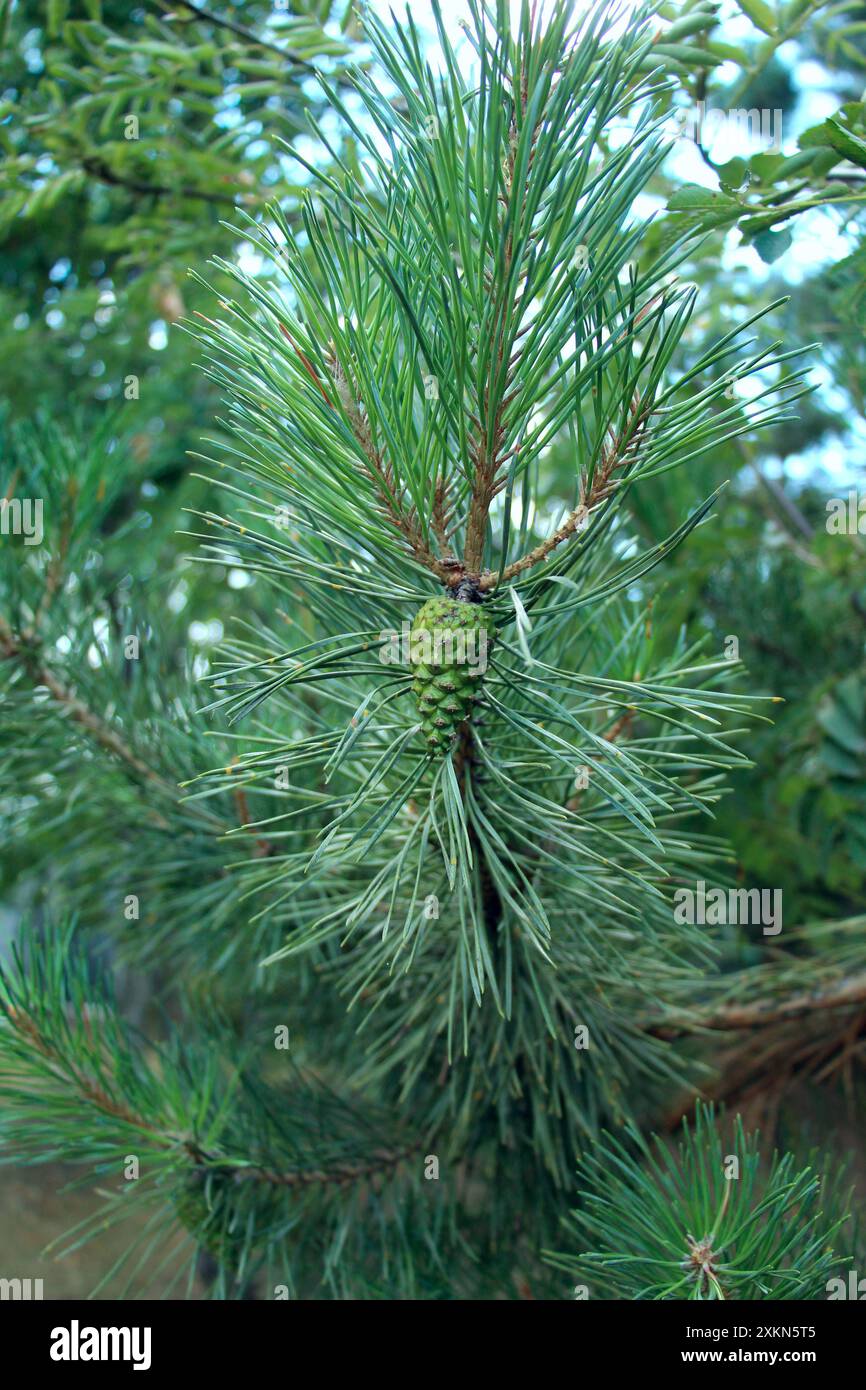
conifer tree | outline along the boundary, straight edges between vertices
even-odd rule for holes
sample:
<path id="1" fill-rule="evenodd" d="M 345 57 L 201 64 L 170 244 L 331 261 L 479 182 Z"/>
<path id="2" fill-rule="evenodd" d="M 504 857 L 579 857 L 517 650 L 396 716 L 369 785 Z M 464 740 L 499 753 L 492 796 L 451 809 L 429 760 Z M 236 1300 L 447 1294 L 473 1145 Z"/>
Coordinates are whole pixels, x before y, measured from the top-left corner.
<path id="1" fill-rule="evenodd" d="M 47 901 L 54 915 L 3 974 L 0 1084 L 8 1154 L 36 1161 L 49 1152 L 96 1170 L 113 1193 L 99 1222 L 139 1214 L 129 1278 L 145 1267 L 160 1294 L 191 1288 L 197 1251 L 206 1254 L 216 1297 L 569 1297 L 573 1271 L 595 1270 L 597 1297 L 714 1297 L 730 1271 L 739 1297 L 815 1297 L 844 1255 L 843 1206 L 820 1204 L 818 1179 L 786 1157 L 758 1182 L 754 1150 L 736 1139 L 746 1176 L 726 1200 L 720 1143 L 702 1111 L 678 1172 L 683 1218 L 673 1206 L 664 1233 L 667 1280 L 650 1279 L 636 1211 L 649 1197 L 666 1210 L 667 1185 L 639 1136 L 643 1125 L 700 1081 L 701 1060 L 688 1035 L 724 1026 L 734 980 L 717 972 L 722 933 L 674 915 L 675 890 L 730 871 L 712 814 L 767 708 L 744 689 L 734 662 L 687 640 L 658 642 L 652 608 L 656 573 L 710 516 L 714 498 L 697 496 L 664 540 L 643 544 L 631 510 L 641 488 L 788 414 L 805 389 L 796 352 L 766 338 L 764 306 L 682 358 L 698 292 L 676 273 L 693 246 L 688 230 L 647 259 L 641 203 L 667 152 L 650 13 L 524 4 L 470 2 L 462 49 L 433 3 L 440 53 L 430 60 L 414 24 L 364 19 L 379 71 L 322 90 L 355 144 L 348 158 L 313 119 L 334 170 L 294 153 L 310 184 L 299 218 L 247 219 L 237 230 L 277 271 L 266 283 L 219 257 L 220 296 L 193 329 L 227 407 L 218 442 L 203 445 L 199 467 L 220 486 L 226 505 L 189 523 L 199 559 L 248 578 L 200 715 L 190 672 L 160 658 L 172 625 L 157 596 L 122 591 L 123 527 L 111 510 L 126 465 L 107 472 L 103 443 L 18 430 L 10 441 L 24 492 L 51 498 L 48 560 L 16 547 L 0 634 L 22 818 L 38 800 L 68 828 L 76 862 Z M 94 927 L 115 937 L 126 960 L 178 977 L 147 1040 L 123 1017 L 92 948 Z M 597 1154 L 576 1267 L 559 1228 L 577 1199 L 576 1166 Z M 614 1192 L 604 1197 L 601 1130 L 626 1127 Z M 778 979 L 784 1017 L 810 967 L 793 953 Z M 554 449 L 568 452 L 570 496 L 558 496 L 548 467 Z M 92 614 L 112 615 L 88 674 Z M 116 825 L 125 854 L 104 865 L 105 823 Z M 784 1246 L 764 1229 L 769 1213 L 797 1227 Z M 56 739 L 65 751 L 46 775 L 43 750 Z M 139 637 L 142 660 L 124 660 L 127 636 Z"/>

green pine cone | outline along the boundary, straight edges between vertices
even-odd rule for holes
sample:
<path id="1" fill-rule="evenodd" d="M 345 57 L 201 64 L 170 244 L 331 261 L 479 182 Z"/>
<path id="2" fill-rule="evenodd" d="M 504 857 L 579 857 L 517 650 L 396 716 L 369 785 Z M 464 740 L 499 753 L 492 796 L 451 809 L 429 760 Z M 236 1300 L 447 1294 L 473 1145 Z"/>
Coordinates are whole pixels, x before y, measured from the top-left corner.
<path id="1" fill-rule="evenodd" d="M 482 605 L 443 597 L 429 599 L 415 616 L 410 635 L 410 659 L 414 676 L 413 685 L 424 734 L 431 751 L 447 749 L 460 723 L 470 717 L 474 703 L 479 697 L 492 637 L 488 617 Z"/>

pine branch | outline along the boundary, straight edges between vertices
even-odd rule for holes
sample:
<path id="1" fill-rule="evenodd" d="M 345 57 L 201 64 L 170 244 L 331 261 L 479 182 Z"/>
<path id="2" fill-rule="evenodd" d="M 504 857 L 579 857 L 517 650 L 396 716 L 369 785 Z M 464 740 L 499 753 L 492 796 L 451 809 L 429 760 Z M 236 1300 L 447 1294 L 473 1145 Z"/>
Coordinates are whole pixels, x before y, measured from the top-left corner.
<path id="1" fill-rule="evenodd" d="M 821 1012 L 847 1008 L 866 1002 L 866 970 L 807 992 L 797 993 L 787 997 L 751 1001 L 743 1005 L 711 1006 L 694 1010 L 685 1018 L 647 1024 L 646 1031 L 655 1036 L 668 1039 L 693 1035 L 706 1031 L 755 1030 Z"/>
<path id="2" fill-rule="evenodd" d="M 759 1119 L 762 1131 L 773 1134 L 782 1098 L 790 1088 L 808 1083 L 825 1087 L 833 1078 L 840 1077 L 853 1112 L 856 1105 L 855 1068 L 862 1072 L 866 1042 L 866 1012 L 856 1008 L 838 1014 L 816 1014 L 746 1032 L 745 1040 L 739 1036 L 731 1047 L 714 1059 L 714 1077 L 699 1087 L 703 1098 L 737 1108 Z M 678 1127 L 694 1103 L 694 1090 L 666 1109 L 662 1127 L 670 1133 Z"/>
<path id="3" fill-rule="evenodd" d="M 286 296 L 222 259 L 216 264 L 242 291 L 203 332 L 209 373 L 230 402 L 231 445 L 219 451 L 225 488 L 244 517 L 205 517 L 226 539 L 206 537 L 208 562 L 240 565 L 274 585 L 291 631 L 254 617 L 227 647 L 211 711 L 236 720 L 270 714 L 239 763 L 244 785 L 266 787 L 277 765 L 293 772 L 266 826 L 286 854 L 255 881 L 261 921 L 278 899 L 285 938 L 264 965 L 325 953 L 349 999 L 365 1003 L 386 1038 L 365 1074 L 421 1095 L 440 1074 L 450 1113 L 464 1115 L 462 1066 L 520 1134 L 532 1113 L 546 1171 L 566 1183 L 569 1151 L 607 1112 L 622 1117 L 635 1074 L 653 1095 L 683 1084 L 690 1058 L 637 1025 L 663 1001 L 679 1017 L 709 968 L 705 930 L 672 931 L 670 887 L 707 865 L 726 865 L 726 848 L 707 830 L 727 770 L 746 761 L 732 744 L 755 702 L 727 689 L 733 667 L 679 638 L 662 652 L 628 597 L 706 517 L 713 498 L 698 503 L 667 538 L 640 549 L 626 508 L 632 487 L 690 463 L 783 410 L 802 388 L 781 345 L 752 347 L 739 323 L 702 350 L 682 348 L 697 292 L 670 282 L 688 252 L 682 242 L 648 259 L 633 204 L 664 158 L 654 118 L 645 113 L 612 152 L 608 129 L 647 94 L 640 71 L 652 45 L 641 15 L 613 39 L 605 7 L 576 18 L 564 3 L 533 25 L 526 6 L 514 33 L 507 4 L 474 16 L 479 63 L 465 72 L 440 23 L 442 75 L 422 56 L 413 32 L 370 20 L 370 39 L 399 99 L 362 75 L 357 86 L 365 120 L 327 89 L 363 155 L 334 178 L 298 154 L 319 195 L 302 212 L 302 237 L 273 209 L 273 231 L 250 226 L 249 242 L 275 262 L 291 288 Z M 455 695 L 461 673 L 450 669 L 432 696 L 430 674 L 412 654 L 384 662 L 386 641 L 431 598 L 423 570 L 472 607 L 464 616 L 489 624 L 490 659 L 468 719 Z M 554 460 L 573 460 L 566 523 L 547 535 Z M 736 352 L 739 374 L 757 378 L 747 405 L 727 399 L 718 364 Z M 568 1047 L 575 998 L 600 1044 L 597 1058 Z M 576 764 L 593 765 L 592 788 L 570 805 Z M 202 775 L 202 796 L 232 785 L 224 766 Z M 423 717 L 448 727 L 435 751 Z M 586 540 L 573 544 L 583 516 L 593 515 Z M 469 1142 L 475 1106 L 466 1106 L 463 1132 Z"/>
<path id="4" fill-rule="evenodd" d="M 747 1135 L 738 1115 L 732 1136 L 722 1140 L 715 1126 L 713 1109 L 698 1104 L 693 1128 L 688 1125 L 675 1155 L 656 1138 L 652 1146 L 631 1126 L 623 1137 L 608 1134 L 582 1162 L 582 1203 L 565 1224 L 583 1247 L 582 1254 L 549 1254 L 552 1264 L 587 1282 L 592 1297 L 665 1300 L 825 1299 L 828 1278 L 843 1262 L 841 1229 L 848 1216 L 848 1201 L 830 1181 L 825 1187 L 812 1165 L 797 1165 L 793 1154 L 775 1155 L 762 1166 L 755 1135 Z"/>
<path id="5" fill-rule="evenodd" d="M 241 826 L 246 827 L 251 824 L 252 820 L 245 789 L 241 786 L 234 789 L 234 797 L 238 812 Z M 276 853 L 276 847 L 271 841 L 258 836 L 255 841 L 255 856 L 260 857 L 268 857 Z M 231 761 L 234 767 L 238 761 L 236 757 Z"/>
<path id="6" fill-rule="evenodd" d="M 134 1110 L 110 1093 L 106 1085 L 69 1062 L 67 1054 L 55 1049 L 41 1037 L 35 1020 L 15 1008 L 7 1008 L 4 1013 L 11 1027 L 46 1060 L 50 1074 L 66 1088 L 71 1082 L 83 1101 L 109 1119 L 147 1134 L 151 1142 L 169 1151 L 183 1149 L 196 1164 L 225 1161 L 208 1154 L 191 1138 L 165 1129 Z M 259 1182 L 270 1186 L 291 1188 L 318 1185 L 342 1186 L 349 1183 L 374 1179 L 381 1180 L 418 1150 L 417 1144 L 394 1150 L 376 1150 L 366 1161 L 353 1164 L 337 1163 L 328 1169 L 289 1171 L 282 1172 L 256 1166 L 240 1168 L 232 1173 L 235 1182 Z M 93 1041 L 93 1014 L 85 1013 L 81 1021 Z M 120 1079 L 114 1072 L 111 1089 L 115 1089 Z"/>
<path id="7" fill-rule="evenodd" d="M 358 399 L 358 390 L 332 347 L 328 359 L 341 405 L 347 416 L 354 436 L 366 459 L 366 475 L 373 483 L 378 495 L 381 512 L 404 540 L 416 560 L 447 583 L 450 572 L 448 566 L 433 555 L 423 538 L 415 512 L 407 511 L 398 493 L 394 471 L 374 445 L 368 420 Z M 307 359 L 300 354 L 306 368 L 320 386 L 327 402 L 331 404 Z M 288 331 L 283 328 L 284 335 L 292 341 Z"/>
<path id="8" fill-rule="evenodd" d="M 126 1126 L 146 1133 L 158 1142 L 173 1148 L 179 1141 L 179 1136 L 162 1133 L 158 1126 L 113 1097 L 100 1081 L 86 1074 L 70 1060 L 66 1052 L 54 1047 L 42 1037 L 36 1021 L 20 1008 L 12 1005 L 5 1005 L 4 1015 L 11 1027 L 29 1047 L 33 1048 L 46 1063 L 49 1076 L 66 1087 L 70 1082 L 84 1101 L 105 1116 Z M 81 1024 L 92 1047 L 95 1041 L 92 1023 L 92 1011 L 88 1009 L 81 1015 Z"/>
<path id="9" fill-rule="evenodd" d="M 20 660 L 35 689 L 44 688 L 64 716 L 84 731 L 98 747 L 117 759 L 137 778 L 192 817 L 210 827 L 211 833 L 225 835 L 236 828 L 208 810 L 197 805 L 185 806 L 179 785 L 172 782 L 138 756 L 120 734 L 58 678 L 40 657 L 38 641 L 31 632 L 26 638 L 17 637 L 4 617 L 0 614 L 0 660 Z M 233 788 L 242 828 L 250 826 L 252 819 L 243 788 Z M 270 857 L 277 852 L 275 845 L 265 837 L 257 836 L 254 841 L 254 858 Z M 168 829 L 168 822 L 162 821 L 163 828 Z"/>
<path id="10" fill-rule="evenodd" d="M 853 1096 L 854 1066 L 862 1062 L 866 996 L 866 974 L 861 970 L 864 918 L 839 922 L 809 923 L 790 932 L 788 951 L 775 953 L 771 963 L 720 976 L 709 983 L 716 998 L 666 1017 L 646 1020 L 654 1036 L 671 1040 L 684 1037 L 707 1038 L 715 1033 L 729 1033 L 723 1053 L 713 1052 L 713 1077 L 701 1087 L 703 1094 L 731 1104 L 773 1109 L 788 1086 L 807 1078 L 820 1085 L 839 1073 Z M 691 1105 L 693 1095 L 685 1095 L 666 1113 L 665 1128 L 675 1128 Z"/>
<path id="11" fill-rule="evenodd" d="M 579 503 L 557 530 L 518 560 L 507 565 L 501 574 L 487 573 L 480 578 L 479 589 L 487 592 L 502 583 L 507 583 L 545 560 L 557 547 L 574 536 L 586 523 L 595 507 L 609 498 L 616 481 L 613 474 L 633 467 L 639 456 L 641 434 L 645 430 L 652 408 L 643 404 L 637 392 L 631 402 L 629 423 L 617 437 L 608 440 L 602 449 L 590 482 L 585 473 L 581 478 Z"/>
<path id="12" fill-rule="evenodd" d="M 358 1182 L 380 1184 L 391 1179 L 398 1168 L 410 1158 L 420 1153 L 420 1144 L 414 1144 L 395 1149 L 380 1149 L 373 1152 L 367 1160 L 355 1163 L 337 1163 L 326 1169 L 291 1172 L 280 1172 L 264 1169 L 239 1169 L 235 1175 L 236 1182 L 256 1181 L 275 1187 L 295 1188 L 308 1187 L 313 1185 L 341 1187 Z"/>
<path id="13" fill-rule="evenodd" d="M 450 567 L 457 563 L 453 553 L 451 542 L 453 530 L 457 523 L 453 522 L 454 504 L 450 497 L 447 480 L 443 477 L 438 479 L 435 486 L 431 522 L 433 531 L 438 543 L 443 563 Z"/>
<path id="14" fill-rule="evenodd" d="M 85 730 L 101 748 L 120 759 L 138 777 L 146 781 L 164 794 L 177 800 L 177 789 L 153 769 L 141 760 L 115 731 L 59 680 L 40 658 L 32 642 L 16 637 L 5 618 L 0 614 L 0 657 L 9 660 L 20 658 L 34 686 L 45 688 L 67 716 Z"/>
<path id="15" fill-rule="evenodd" d="M 148 1143 L 167 1154 L 181 1153 L 195 1165 L 221 1165 L 236 1183 L 256 1182 L 273 1188 L 342 1187 L 355 1182 L 380 1182 L 418 1151 L 422 1141 L 394 1146 L 372 1146 L 365 1158 L 348 1161 L 338 1158 L 324 1166 L 280 1168 L 234 1153 L 241 1136 L 235 1138 L 231 1119 L 225 1115 L 222 1128 L 225 1141 L 216 1154 L 214 1139 L 201 1141 L 194 1129 L 167 1123 L 170 1112 L 178 1119 L 176 1101 L 168 1099 L 177 1065 L 170 1052 L 146 1045 L 119 1018 L 106 983 L 89 977 L 69 953 L 74 936 L 67 930 L 65 934 L 52 934 L 36 951 L 38 962 L 30 971 L 21 963 L 0 973 L 0 1015 L 8 1025 L 0 1030 L 0 1087 L 13 1108 L 28 1104 L 27 1095 L 34 1087 L 43 1106 L 50 1097 L 46 1084 L 69 1105 L 71 1093 L 79 1098 L 84 1108 L 77 1112 L 74 1144 L 87 1143 L 87 1111 L 92 1111 L 102 1119 L 147 1136 Z M 150 1100 L 156 1112 L 147 1116 L 133 1098 L 136 1091 Z M 130 1141 L 119 1131 L 114 1141 L 120 1150 Z M 106 1133 L 100 1128 L 100 1143 L 105 1143 Z"/>
<path id="16" fill-rule="evenodd" d="M 84 171 L 92 175 L 106 185 L 123 188 L 139 196 L 168 197 L 181 197 L 201 200 L 214 204 L 228 205 L 237 208 L 236 195 L 185 186 L 163 185 L 135 179 L 119 174 L 100 158 L 94 156 L 83 158 L 81 166 Z M 245 201 L 249 199 L 249 192 L 244 192 Z"/>
<path id="17" fill-rule="evenodd" d="M 520 213 L 511 218 L 516 158 L 517 128 L 512 116 L 504 173 L 504 193 L 500 196 L 510 228 L 505 238 L 501 272 L 496 289 L 495 365 L 490 368 L 481 404 L 485 420 L 491 415 L 492 399 L 498 397 L 490 428 L 472 442 L 470 452 L 475 468 L 466 527 L 463 566 L 466 576 L 474 580 L 480 579 L 490 508 L 496 494 L 502 485 L 499 475 L 504 462 L 502 447 L 505 434 L 503 414 L 512 397 L 509 393 L 517 360 L 512 355 L 516 333 L 506 342 L 506 324 L 510 316 L 505 307 L 514 261 L 514 229 L 521 226 L 525 214 L 528 185 L 541 118 L 540 113 L 532 130 L 526 168 L 526 182 L 520 191 Z M 521 69 L 518 86 L 521 117 L 525 123 L 528 96 L 525 70 Z M 519 324 L 521 291 L 518 287 L 510 315 Z M 534 8 L 530 20 L 530 32 L 535 30 L 536 18 Z M 507 355 L 508 366 L 502 373 Z M 475 421 L 480 430 L 482 421 Z"/>

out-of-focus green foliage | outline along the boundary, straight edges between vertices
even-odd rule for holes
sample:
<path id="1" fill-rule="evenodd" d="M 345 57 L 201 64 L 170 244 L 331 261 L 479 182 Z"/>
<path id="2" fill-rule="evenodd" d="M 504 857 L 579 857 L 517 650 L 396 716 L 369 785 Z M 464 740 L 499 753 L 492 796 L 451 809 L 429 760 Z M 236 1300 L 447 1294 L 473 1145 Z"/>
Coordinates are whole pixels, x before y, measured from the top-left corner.
<path id="1" fill-rule="evenodd" d="M 688 226 L 707 237 L 687 268 L 702 290 L 698 330 L 729 325 L 746 307 L 780 294 L 791 298 L 771 320 L 786 346 L 812 344 L 809 357 L 814 394 L 759 438 L 731 443 L 648 485 L 632 503 L 641 536 L 656 542 L 686 514 L 692 486 L 707 494 L 723 486 L 712 513 L 678 556 L 676 580 L 658 591 L 652 621 L 669 636 L 683 624 L 694 638 L 709 633 L 711 649 L 721 654 L 732 637 L 748 670 L 749 688 L 779 697 L 772 724 L 750 739 L 751 771 L 732 778 L 732 793 L 718 809 L 719 824 L 735 847 L 740 881 L 782 886 L 789 922 L 853 914 L 863 909 L 861 823 L 866 769 L 850 747 L 836 756 L 846 767 L 831 778 L 822 744 L 826 710 L 862 681 L 866 656 L 866 541 L 863 534 L 827 532 L 828 502 L 862 486 L 862 422 L 866 400 L 866 245 L 864 239 L 866 200 L 866 108 L 860 100 L 866 75 L 866 43 L 860 8 L 804 1 L 710 5 L 661 6 L 659 15 L 708 56 L 703 65 L 694 51 L 678 70 L 668 53 L 659 63 L 660 80 L 675 85 L 666 99 L 678 138 L 654 192 L 665 209 L 641 250 L 650 259 Z M 715 158 L 696 124 L 699 102 L 706 127 L 739 132 L 737 157 Z M 822 65 L 822 110 L 834 103 L 834 114 L 810 120 L 816 94 L 801 70 L 805 62 Z M 554 511 L 568 499 L 553 469 L 549 504 Z M 835 259 L 820 246 L 822 233 L 842 249 Z M 656 49 L 665 50 L 668 30 L 660 25 Z M 736 400 L 742 389 L 732 374 L 728 393 Z M 565 477 L 570 463 L 563 450 L 558 466 Z M 824 454 L 833 460 L 832 474 L 822 467 Z"/>
<path id="2" fill-rule="evenodd" d="M 215 254 L 234 255 L 238 239 L 229 226 L 241 211 L 257 214 L 273 198 L 291 208 L 298 194 L 284 149 L 305 131 L 306 111 L 325 108 L 315 70 L 337 73 L 352 47 L 348 8 L 341 3 L 220 5 L 129 3 L 125 0 L 16 0 L 3 6 L 5 36 L 0 56 L 0 388 L 16 413 L 28 416 L 37 402 L 53 407 L 71 400 L 122 403 L 134 428 L 136 453 L 154 470 L 176 476 L 218 404 L 203 375 L 194 371 L 192 346 L 175 324 L 209 307 L 209 299 L 187 276 Z"/>

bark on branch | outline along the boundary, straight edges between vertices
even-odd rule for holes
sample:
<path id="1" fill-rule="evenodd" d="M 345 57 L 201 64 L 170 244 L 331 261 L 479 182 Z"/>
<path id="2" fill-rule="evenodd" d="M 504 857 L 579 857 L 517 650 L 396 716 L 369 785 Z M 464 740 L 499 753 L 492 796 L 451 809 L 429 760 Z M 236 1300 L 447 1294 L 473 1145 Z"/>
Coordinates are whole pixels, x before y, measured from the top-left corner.
<path id="1" fill-rule="evenodd" d="M 686 1016 L 644 1024 L 644 1030 L 651 1035 L 669 1040 L 708 1031 L 728 1031 L 751 1030 L 804 1017 L 822 1011 L 853 1007 L 866 1001 L 866 971 L 850 975 L 814 990 L 802 991 L 784 998 L 763 999 L 740 1005 L 734 1004 L 713 1009 L 697 1010 Z"/>

